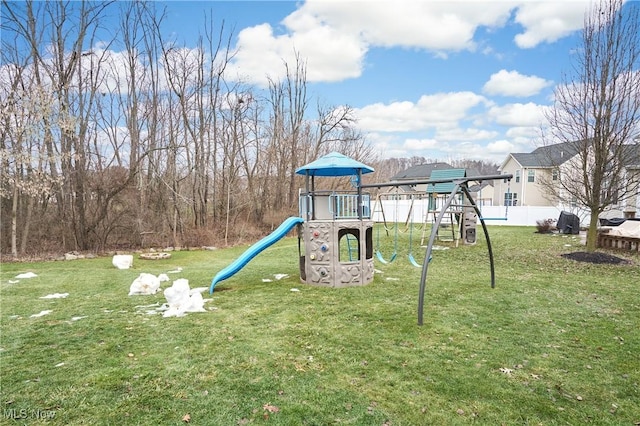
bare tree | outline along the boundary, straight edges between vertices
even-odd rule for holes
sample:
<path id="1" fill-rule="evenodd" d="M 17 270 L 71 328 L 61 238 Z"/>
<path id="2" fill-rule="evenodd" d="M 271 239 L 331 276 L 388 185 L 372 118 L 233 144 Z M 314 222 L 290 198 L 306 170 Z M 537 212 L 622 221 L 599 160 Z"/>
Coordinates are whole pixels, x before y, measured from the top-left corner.
<path id="1" fill-rule="evenodd" d="M 192 237 L 221 235 L 209 231 L 224 227 L 225 239 L 243 234 L 242 220 L 255 225 L 271 224 L 294 212 L 301 178 L 294 173 L 297 167 L 333 149 L 369 163 L 375 156 L 356 128 L 350 107 L 318 109 L 318 119 L 309 118 L 305 64 L 298 54 L 294 64 L 287 64 L 284 81 L 272 82 L 264 99 L 254 87 L 224 77 L 226 66 L 234 55 L 223 25 L 214 31 L 213 21 L 205 18 L 205 32 L 195 47 L 180 47 L 176 41 L 163 38 L 164 13 L 157 13 L 153 2 L 10 2 L 2 0 L 3 11 L 2 70 L 0 137 L 2 235 L 1 248 L 18 254 L 30 239 L 50 240 L 53 249 L 102 249 L 115 243 L 139 246 L 141 231 L 156 231 L 160 239 L 172 232 L 171 244 L 193 243 Z M 99 25 L 105 13 L 119 13 L 119 25 L 110 33 Z"/>
<path id="2" fill-rule="evenodd" d="M 285 63 L 286 74 L 284 81 L 275 81 L 270 79 L 269 84 L 271 115 L 270 121 L 272 144 L 272 149 L 276 156 L 275 200 L 281 203 L 279 207 L 292 208 L 297 200 L 295 170 L 306 161 L 306 153 L 302 148 L 304 144 L 301 136 L 304 132 L 305 120 L 309 100 L 307 94 L 306 65 L 298 53 L 292 70 L 289 64 Z"/>
<path id="3" fill-rule="evenodd" d="M 89 236 L 95 223 L 89 216 L 87 202 L 90 198 L 86 185 L 87 171 L 95 165 L 95 158 L 91 158 L 91 141 L 95 136 L 95 128 L 90 119 L 94 111 L 95 86 L 99 73 L 85 48 L 92 43 L 101 16 L 109 3 L 93 5 L 84 3 L 76 4 L 68 2 L 38 3 L 29 1 L 23 4 L 2 2 L 6 9 L 10 32 L 22 47 L 19 51 L 29 55 L 29 72 L 23 74 L 22 89 L 35 93 L 51 93 L 45 114 L 31 115 L 31 126 L 42 130 L 41 137 L 44 147 L 41 151 L 48 162 L 48 172 L 52 181 L 61 180 L 61 185 L 56 188 L 56 197 L 62 241 L 76 248 L 86 249 L 89 244 Z M 36 102 L 39 108 L 43 107 L 42 103 Z M 87 60 L 92 64 L 87 67 Z"/>
<path id="4" fill-rule="evenodd" d="M 581 41 L 572 71 L 563 77 L 563 83 L 556 88 L 554 105 L 545 116 L 550 124 L 548 134 L 544 135 L 545 144 L 560 146 L 564 153 L 573 155 L 568 165 L 561 168 L 559 163 L 567 158 L 563 156 L 555 156 L 553 176 L 544 177 L 543 183 L 557 200 L 574 199 L 591 213 L 586 249 L 591 252 L 596 250 L 598 217 L 605 210 L 637 192 L 637 185 L 629 181 L 638 177 L 626 172 L 630 164 L 639 165 L 638 146 L 629 144 L 637 136 L 640 119 L 640 47 L 639 4 L 632 2 L 625 4 L 623 0 L 602 0 L 585 17 Z"/>

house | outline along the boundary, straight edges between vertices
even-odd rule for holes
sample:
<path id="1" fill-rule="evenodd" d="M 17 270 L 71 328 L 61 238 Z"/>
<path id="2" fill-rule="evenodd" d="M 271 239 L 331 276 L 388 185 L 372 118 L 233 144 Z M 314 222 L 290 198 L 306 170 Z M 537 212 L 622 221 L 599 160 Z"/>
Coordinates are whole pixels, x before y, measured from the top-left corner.
<path id="1" fill-rule="evenodd" d="M 413 166 L 391 177 L 390 183 L 401 183 L 404 181 L 429 180 L 434 170 L 449 170 L 454 168 L 450 165 L 442 162 L 437 162 L 435 163 L 426 163 Z M 399 190 L 405 194 L 426 193 L 427 188 L 427 184 L 422 184 L 418 185 L 402 185 L 398 186 Z"/>
<path id="2" fill-rule="evenodd" d="M 477 176 L 480 174 L 473 170 L 457 169 L 446 163 L 440 162 L 415 165 L 393 176 L 390 181 L 392 183 L 401 183 L 404 181 L 410 181 L 436 179 L 451 178 L 462 176 Z M 439 184 L 435 187 L 424 184 L 416 185 L 402 185 L 398 186 L 398 193 L 405 195 L 426 194 L 430 193 L 447 194 L 451 192 L 452 185 L 443 184 Z M 471 193 L 476 195 L 475 199 L 478 206 L 492 205 L 493 201 L 493 186 L 491 181 L 483 181 L 482 183 L 470 186 L 469 189 Z"/>
<path id="3" fill-rule="evenodd" d="M 513 178 L 509 181 L 496 181 L 494 187 L 493 205 L 512 206 L 558 206 L 558 202 L 548 193 L 547 186 L 542 182 L 551 182 L 559 180 L 561 176 L 567 176 L 575 173 L 576 167 L 574 163 L 578 152 L 575 143 L 568 142 L 540 147 L 529 153 L 509 153 L 499 169 L 502 174 L 512 174 Z M 640 212 L 640 200 L 638 180 L 640 176 L 640 144 L 631 144 L 625 146 L 630 151 L 629 155 L 624 154 L 623 158 L 627 159 L 626 172 L 624 178 L 630 186 L 628 191 L 631 195 L 620 200 L 619 204 L 612 206 L 612 210 L 617 211 L 629 217 L 633 217 Z M 560 207 L 575 207 L 575 205 L 564 205 Z"/>

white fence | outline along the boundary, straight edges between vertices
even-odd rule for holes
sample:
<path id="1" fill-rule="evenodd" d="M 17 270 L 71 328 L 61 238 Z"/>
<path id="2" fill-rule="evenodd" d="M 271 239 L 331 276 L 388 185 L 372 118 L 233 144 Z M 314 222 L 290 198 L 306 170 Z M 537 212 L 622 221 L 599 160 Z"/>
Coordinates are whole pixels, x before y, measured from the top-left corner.
<path id="1" fill-rule="evenodd" d="M 534 226 L 538 220 L 552 219 L 558 220 L 562 209 L 557 207 L 516 206 L 507 208 L 503 206 L 482 206 L 480 209 L 487 225 Z M 415 223 L 434 222 L 438 214 L 429 213 L 427 200 L 415 200 L 412 205 L 411 200 L 382 200 L 382 205 L 372 202 L 372 219 L 377 222 L 397 222 L 403 223 L 410 222 Z M 570 211 L 580 217 L 582 226 L 588 226 L 590 216 L 587 212 L 574 210 Z"/>

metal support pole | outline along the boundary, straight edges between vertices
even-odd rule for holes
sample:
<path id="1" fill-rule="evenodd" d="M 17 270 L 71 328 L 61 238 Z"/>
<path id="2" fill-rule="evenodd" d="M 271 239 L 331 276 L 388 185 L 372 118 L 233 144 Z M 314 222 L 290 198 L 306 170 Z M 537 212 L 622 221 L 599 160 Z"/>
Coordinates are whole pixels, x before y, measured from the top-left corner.
<path id="1" fill-rule="evenodd" d="M 454 182 L 455 184 L 453 189 L 439 213 L 439 214 L 432 228 L 423 264 L 419 291 L 418 308 L 418 325 L 423 325 L 423 316 L 424 294 L 426 289 L 426 285 L 429 263 L 438 228 L 445 214 L 456 195 L 461 184 L 461 182 Z"/>
<path id="2" fill-rule="evenodd" d="M 423 264 L 419 293 L 418 308 L 418 325 L 423 325 L 424 294 L 426 290 L 426 283 L 429 263 L 438 228 L 442 220 L 447 209 L 449 208 L 459 189 L 461 189 L 470 201 L 480 220 L 487 243 L 489 255 L 491 274 L 491 287 L 495 289 L 495 271 L 492 248 L 487 227 L 480 211 L 472 197 L 468 189 L 468 182 L 481 182 L 487 180 L 491 180 L 506 179 L 511 180 L 513 174 L 505 174 L 503 175 L 490 175 L 460 178 L 461 179 L 433 179 L 395 182 L 389 183 L 379 183 L 360 185 L 359 188 L 369 188 L 396 187 L 408 185 L 447 183 L 454 183 L 454 187 L 440 212 L 432 229 Z"/>
<path id="3" fill-rule="evenodd" d="M 362 171 L 359 167 L 359 169 L 357 169 L 357 212 L 358 218 L 361 222 L 363 219 L 363 211 L 362 198 L 362 194 L 361 179 Z"/>
<path id="4" fill-rule="evenodd" d="M 484 233 L 487 243 L 489 258 L 490 262 L 491 280 L 491 288 L 495 288 L 495 270 L 493 254 L 492 247 L 487 227 L 481 213 L 469 191 L 466 184 L 461 186 L 462 190 L 474 209 L 480 220 Z"/>
<path id="5" fill-rule="evenodd" d="M 308 222 L 311 218 L 311 202 L 310 197 L 312 196 L 310 190 L 310 177 L 308 171 L 306 173 L 305 185 L 306 187 L 305 201 L 306 209 L 306 221 Z"/>

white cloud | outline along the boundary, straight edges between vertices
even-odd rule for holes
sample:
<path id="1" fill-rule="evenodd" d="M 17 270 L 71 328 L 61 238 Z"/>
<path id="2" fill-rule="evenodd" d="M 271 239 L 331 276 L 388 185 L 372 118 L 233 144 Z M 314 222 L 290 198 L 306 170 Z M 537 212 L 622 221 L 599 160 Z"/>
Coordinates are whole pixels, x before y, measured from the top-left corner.
<path id="1" fill-rule="evenodd" d="M 473 128 L 465 128 L 455 127 L 457 128 L 442 129 L 438 129 L 436 136 L 438 140 L 455 141 L 480 141 L 489 140 L 497 136 L 498 132 L 492 130 Z"/>
<path id="2" fill-rule="evenodd" d="M 446 58 L 449 52 L 482 49 L 486 52 L 491 49 L 474 39 L 478 28 L 498 29 L 505 26 L 514 12 L 515 20 L 524 30 L 514 38 L 520 48 L 531 48 L 543 42 L 552 42 L 581 28 L 588 0 L 557 2 L 464 0 L 447 2 L 443 1 L 386 0 L 368 1 L 363 0 L 345 1 L 307 0 L 296 10 L 282 20 L 282 34 L 275 34 L 272 26 L 266 23 L 244 29 L 239 33 L 237 45 L 238 52 L 228 69 L 250 83 L 266 85 L 266 76 L 276 79 L 284 77 L 283 61 L 293 65 L 296 51 L 307 65 L 307 77 L 310 82 L 332 82 L 359 77 L 363 69 L 367 52 L 372 47 L 425 49 L 440 58 Z"/>
<path id="3" fill-rule="evenodd" d="M 496 95 L 520 97 L 529 97 L 537 94 L 546 87 L 550 86 L 552 82 L 536 76 L 529 76 L 521 74 L 516 71 L 508 71 L 503 69 L 492 75 L 483 87 L 483 92 L 490 95 Z"/>
<path id="4" fill-rule="evenodd" d="M 501 154 L 505 154 L 505 155 L 513 151 L 514 145 L 510 141 L 504 140 L 499 140 L 489 143 L 487 146 L 487 151 L 494 154 L 496 153 Z"/>
<path id="5" fill-rule="evenodd" d="M 517 46 L 521 48 L 532 48 L 543 42 L 551 43 L 583 27 L 584 16 L 591 2 L 587 0 L 574 0 L 570 1 L 527 1 L 520 5 L 515 15 L 515 21 L 524 27 L 524 31 L 516 36 L 514 40 Z"/>
<path id="6" fill-rule="evenodd" d="M 453 2 L 400 0 L 392 1 L 347 1 L 308 0 L 281 22 L 284 30 L 282 34 L 274 34 L 274 29 L 267 23 L 243 29 L 239 34 L 237 45 L 238 52 L 229 69 L 251 83 L 265 85 L 267 75 L 277 79 L 284 75 L 283 61 L 293 64 L 295 52 L 307 63 L 308 81 L 339 81 L 360 76 L 363 68 L 365 55 L 370 47 L 395 47 L 424 49 L 433 52 L 437 57 L 446 58 L 449 51 L 475 50 L 477 46 L 474 36 L 479 27 L 498 28 L 505 25 L 517 3 L 509 1 L 457 1 Z"/>
<path id="7" fill-rule="evenodd" d="M 353 111 L 358 120 L 358 125 L 363 131 L 398 132 L 420 131 L 442 127 L 456 127 L 458 122 L 466 117 L 471 109 L 486 102 L 486 98 L 471 92 L 454 92 L 450 93 L 440 93 L 432 95 L 424 95 L 416 103 L 405 101 L 388 104 L 376 103 Z"/>
<path id="8" fill-rule="evenodd" d="M 521 127 L 525 126 L 532 127 L 539 127 L 543 123 L 544 119 L 543 106 L 530 102 L 525 104 L 517 103 L 508 104 L 501 106 L 492 106 L 487 114 L 498 124 L 510 127 Z"/>
<path id="9" fill-rule="evenodd" d="M 405 140 L 403 147 L 405 150 L 412 151 L 417 151 L 434 148 L 438 146 L 438 141 L 434 139 L 420 139 L 410 138 Z"/>
<path id="10" fill-rule="evenodd" d="M 529 144 L 533 140 L 540 138 L 540 127 L 528 126 L 522 127 L 512 127 L 507 130 L 505 134 L 512 142 L 517 143 L 524 143 Z"/>
<path id="11" fill-rule="evenodd" d="M 473 36 L 479 26 L 497 27 L 505 24 L 515 3 L 506 2 L 459 1 L 453 2 L 400 0 L 392 1 L 345 1 L 309 0 L 295 13 L 308 14 L 320 17 L 323 21 L 343 32 L 358 34 L 370 45 L 389 47 L 399 46 L 421 48 L 431 50 L 460 50 L 474 48 Z"/>
<path id="12" fill-rule="evenodd" d="M 285 62 L 291 68 L 295 66 L 296 55 L 300 56 L 301 61 L 306 65 L 307 81 L 337 81 L 359 76 L 365 51 L 359 39 L 337 32 L 330 27 L 319 25 L 309 27 L 306 31 L 276 36 L 268 23 L 241 30 L 236 47 L 238 51 L 227 69 L 228 75 L 265 87 L 269 78 L 275 80 L 282 79 L 286 74 Z"/>

